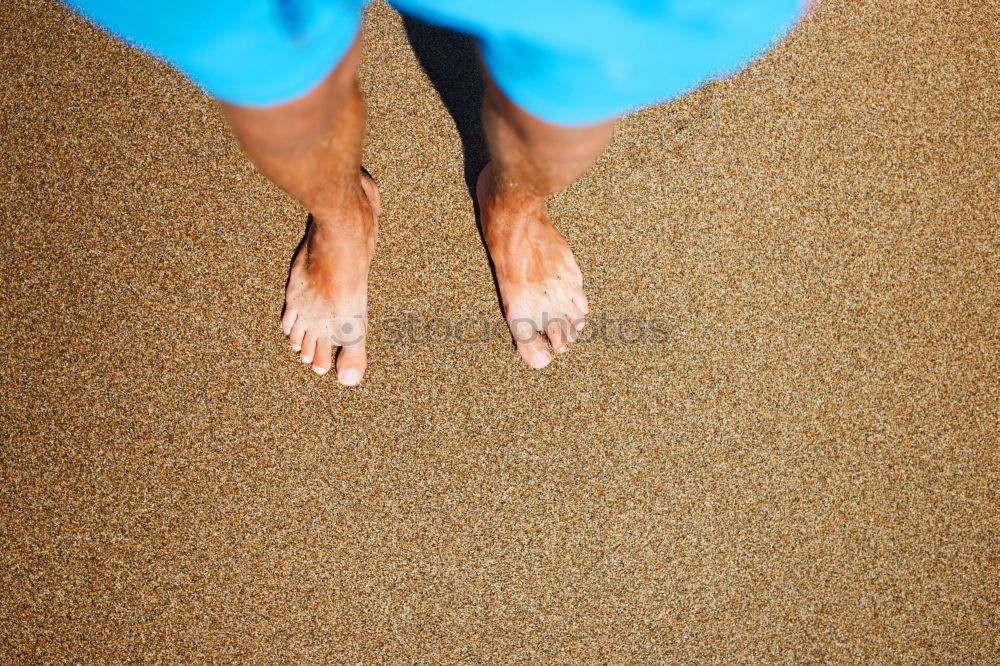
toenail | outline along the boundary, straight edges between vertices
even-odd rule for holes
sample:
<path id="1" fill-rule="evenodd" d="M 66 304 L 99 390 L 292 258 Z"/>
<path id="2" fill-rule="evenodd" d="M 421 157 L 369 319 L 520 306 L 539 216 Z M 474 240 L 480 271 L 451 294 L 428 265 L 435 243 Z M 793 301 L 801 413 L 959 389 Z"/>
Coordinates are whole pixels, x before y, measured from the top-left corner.
<path id="1" fill-rule="evenodd" d="M 567 351 L 568 347 L 564 345 L 554 350 L 558 353 L 564 353 Z"/>
<path id="2" fill-rule="evenodd" d="M 346 369 L 340 373 L 338 378 L 341 383 L 348 386 L 353 386 L 358 384 L 361 379 L 361 375 L 359 371 L 355 369 Z"/>
<path id="3" fill-rule="evenodd" d="M 330 368 L 328 367 L 321 367 L 313 366 L 312 368 L 315 373 L 321 376 L 327 373 Z"/>
<path id="4" fill-rule="evenodd" d="M 546 352 L 538 351 L 531 356 L 532 364 L 537 367 L 542 367 L 548 363 L 550 359 L 549 355 Z"/>
<path id="5" fill-rule="evenodd" d="M 313 357 L 309 356 L 301 356 L 299 360 L 303 363 L 310 363 Z"/>
<path id="6" fill-rule="evenodd" d="M 292 350 L 297 352 L 301 350 L 301 346 L 293 343 L 291 343 L 291 346 Z"/>

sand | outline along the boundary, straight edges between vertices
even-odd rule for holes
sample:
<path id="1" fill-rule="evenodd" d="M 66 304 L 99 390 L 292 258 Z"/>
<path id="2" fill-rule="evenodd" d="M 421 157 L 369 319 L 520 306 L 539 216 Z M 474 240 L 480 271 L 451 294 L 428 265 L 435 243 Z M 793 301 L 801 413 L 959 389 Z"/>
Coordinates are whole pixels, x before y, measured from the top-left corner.
<path id="1" fill-rule="evenodd" d="M 525 368 L 508 342 L 466 181 L 483 157 L 475 126 L 477 83 L 467 41 L 402 19 L 381 3 L 369 11 L 362 79 L 371 115 L 364 161 L 383 189 L 382 235 L 372 270 L 370 366 L 364 385 L 350 391 L 298 364 L 277 327 L 288 260 L 303 231 L 306 213 L 247 164 L 210 100 L 167 67 L 106 37 L 49 0 L 3 2 L 0 282 L 0 661 L 340 662 L 997 663 L 1000 554 L 998 320 L 998 5 L 965 0 L 827 1 L 781 45 L 747 70 L 666 106 L 629 116 L 590 173 L 552 201 L 551 213 L 577 254 L 595 316 L 580 344 L 539 373 Z"/>

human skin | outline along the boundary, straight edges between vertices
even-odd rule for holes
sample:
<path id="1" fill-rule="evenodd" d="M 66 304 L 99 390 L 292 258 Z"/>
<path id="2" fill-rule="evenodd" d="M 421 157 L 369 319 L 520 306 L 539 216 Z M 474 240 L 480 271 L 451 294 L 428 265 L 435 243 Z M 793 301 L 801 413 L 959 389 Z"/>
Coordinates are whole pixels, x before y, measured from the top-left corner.
<path id="1" fill-rule="evenodd" d="M 362 381 L 367 365 L 367 277 L 377 238 L 380 198 L 376 185 L 360 166 L 366 108 L 356 81 L 361 43 L 357 41 L 324 82 L 304 97 L 283 106 L 259 109 L 220 104 L 242 148 L 263 174 L 310 210 L 312 221 L 291 265 L 281 326 L 294 350 L 321 376 L 334 366 L 334 347 L 341 347 L 335 361 L 337 381 L 350 387 Z M 545 367 L 555 353 L 565 352 L 582 328 L 588 308 L 580 271 L 569 247 L 546 214 L 545 199 L 578 179 L 603 149 L 613 132 L 613 121 L 582 129 L 549 125 L 518 108 L 504 96 L 488 76 L 481 118 L 492 158 L 478 179 L 477 190 L 484 236 L 495 270 L 507 320 L 522 358 L 531 368 Z"/>
<path id="2" fill-rule="evenodd" d="M 241 146 L 260 171 L 309 210 L 312 218 L 304 241 L 292 261 L 281 325 L 293 349 L 321 376 L 332 368 L 334 346 L 341 346 L 336 363 L 338 381 L 346 385 L 358 385 L 366 370 L 367 304 L 367 277 L 378 233 L 379 194 L 374 182 L 361 169 L 360 161 L 365 119 L 365 106 L 357 85 L 356 75 L 361 44 L 357 41 L 324 82 L 304 97 L 284 106 L 256 110 L 222 103 L 222 107 Z"/>
<path id="3" fill-rule="evenodd" d="M 493 262 L 507 320 L 521 356 L 530 367 L 545 367 L 553 358 L 541 332 L 545 334 L 553 352 L 564 353 L 583 327 L 589 308 L 582 284 L 582 275 L 566 242 L 556 229 L 546 212 L 546 198 L 570 185 L 585 172 L 604 148 L 613 133 L 614 121 L 587 127 L 567 128 L 545 123 L 520 109 L 507 99 L 488 76 L 483 108 L 483 128 L 490 147 L 491 159 L 478 178 L 477 191 L 484 237 Z"/>

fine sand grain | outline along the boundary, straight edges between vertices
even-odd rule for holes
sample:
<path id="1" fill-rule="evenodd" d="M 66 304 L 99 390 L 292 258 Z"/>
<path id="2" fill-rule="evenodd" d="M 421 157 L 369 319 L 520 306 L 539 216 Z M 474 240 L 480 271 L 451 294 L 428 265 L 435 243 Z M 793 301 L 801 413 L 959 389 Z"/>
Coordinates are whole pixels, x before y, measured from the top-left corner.
<path id="1" fill-rule="evenodd" d="M 7 0 L 0 5 L 0 172 L 3 178 L 0 248 L 0 661 L 311 663 L 654 662 L 998 663 L 998 347 L 998 4 L 991 1 L 828 0 L 783 44 L 747 70 L 664 107 L 629 116 L 590 173 L 552 201 L 551 213 L 577 254 L 595 315 L 581 342 L 540 373 L 525 368 L 509 343 L 475 219 L 467 181 L 483 159 L 475 125 L 478 85 L 466 40 L 402 19 L 382 3 L 369 10 L 362 80 L 371 113 L 365 162 L 383 190 L 382 235 L 372 270 L 370 366 L 364 385 L 352 391 L 298 363 L 277 326 L 288 260 L 304 229 L 305 213 L 247 164 L 211 101 L 167 67 L 108 38 L 49 0 Z"/>

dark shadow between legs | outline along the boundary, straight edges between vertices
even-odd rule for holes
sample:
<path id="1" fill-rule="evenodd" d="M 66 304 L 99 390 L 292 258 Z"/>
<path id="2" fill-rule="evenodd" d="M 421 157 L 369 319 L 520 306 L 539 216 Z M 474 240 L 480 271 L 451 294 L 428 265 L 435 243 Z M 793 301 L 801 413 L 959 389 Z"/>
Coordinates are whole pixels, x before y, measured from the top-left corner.
<path id="1" fill-rule="evenodd" d="M 484 84 L 478 65 L 478 55 L 475 41 L 469 36 L 425 23 L 417 19 L 404 15 L 403 20 L 408 39 L 421 66 L 440 96 L 447 110 L 454 120 L 463 146 L 465 166 L 465 180 L 471 196 L 475 201 L 475 183 L 479 173 L 489 160 L 488 151 L 481 124 L 481 109 L 484 92 Z"/>
<path id="2" fill-rule="evenodd" d="M 469 36 L 426 23 L 403 14 L 403 20 L 408 40 L 419 62 L 455 123 L 463 147 L 465 183 L 474 206 L 475 220 L 493 277 L 496 296 L 501 312 L 504 312 L 495 270 L 483 236 L 479 206 L 476 194 L 476 182 L 480 172 L 489 160 L 488 148 L 481 124 L 481 109 L 485 87 L 479 67 L 479 59 L 475 41 Z"/>

